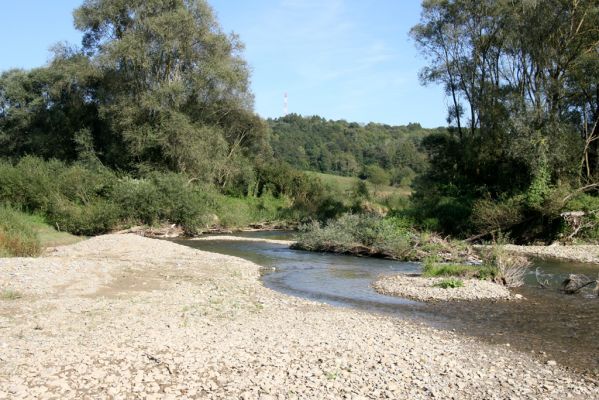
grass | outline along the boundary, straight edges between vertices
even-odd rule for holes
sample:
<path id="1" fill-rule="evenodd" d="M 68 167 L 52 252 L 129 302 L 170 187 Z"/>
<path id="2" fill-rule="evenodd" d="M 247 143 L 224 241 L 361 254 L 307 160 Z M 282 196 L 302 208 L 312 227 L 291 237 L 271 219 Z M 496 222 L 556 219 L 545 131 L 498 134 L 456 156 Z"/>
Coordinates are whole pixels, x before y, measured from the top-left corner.
<path id="1" fill-rule="evenodd" d="M 339 192 L 344 193 L 352 190 L 357 178 L 322 173 L 310 171 L 304 171 L 309 175 L 317 177 L 322 181 L 325 186 L 328 186 Z M 383 199 L 392 196 L 400 196 L 406 198 L 410 197 L 411 189 L 407 187 L 399 187 L 374 185 L 366 180 L 366 183 L 370 193 L 374 194 L 377 199 Z"/>
<path id="2" fill-rule="evenodd" d="M 37 235 L 39 239 L 41 247 L 44 248 L 72 244 L 80 241 L 85 238 L 81 236 L 76 236 L 69 233 L 56 230 L 55 228 L 46 223 L 43 217 L 38 215 L 30 215 L 24 214 L 24 218 L 30 225 Z"/>
<path id="3" fill-rule="evenodd" d="M 433 285 L 435 287 L 439 287 L 444 289 L 455 288 L 463 287 L 464 285 L 463 281 L 459 279 L 453 278 L 448 278 L 450 279 L 445 279 Z"/>
<path id="4" fill-rule="evenodd" d="M 1 205 L 0 208 L 0 257 L 9 257 L 14 256 L 19 257 L 38 256 L 42 249 L 38 236 L 28 220 L 26 215 L 9 207 Z"/>
<path id="5" fill-rule="evenodd" d="M 3 300 L 16 300 L 21 298 L 22 294 L 19 292 L 14 290 L 8 289 L 2 289 L 4 290 L 0 290 L 0 299 Z"/>
<path id="6" fill-rule="evenodd" d="M 70 244 L 81 240 L 81 238 L 64 232 L 60 232 L 45 223 L 42 217 L 34 215 L 30 215 L 26 214 L 4 205 L 0 207 L 0 257 L 30 257 L 39 255 L 45 247 L 47 247 Z"/>
<path id="7" fill-rule="evenodd" d="M 473 278 L 484 280 L 494 280 L 498 273 L 495 267 L 487 265 L 473 265 L 455 264 L 435 263 L 429 262 L 424 262 L 422 275 L 425 277 L 450 277 Z"/>
<path id="8" fill-rule="evenodd" d="M 470 266 L 458 264 L 430 264 L 426 263 L 423 268 L 423 276 L 428 277 L 453 276 L 465 276 L 473 273 L 476 270 Z"/>

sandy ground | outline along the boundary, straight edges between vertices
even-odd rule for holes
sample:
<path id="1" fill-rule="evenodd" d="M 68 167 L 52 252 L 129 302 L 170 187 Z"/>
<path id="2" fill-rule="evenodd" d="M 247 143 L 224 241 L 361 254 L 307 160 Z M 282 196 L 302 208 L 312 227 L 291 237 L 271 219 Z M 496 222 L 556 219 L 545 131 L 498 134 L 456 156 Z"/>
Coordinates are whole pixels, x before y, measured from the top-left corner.
<path id="1" fill-rule="evenodd" d="M 463 283 L 463 287 L 451 288 L 446 289 L 434 286 L 447 278 L 431 278 L 415 277 L 398 274 L 399 275 L 385 276 L 380 278 L 375 281 L 372 286 L 378 292 L 382 294 L 408 298 L 421 301 L 446 301 L 461 300 L 468 301 L 485 299 L 500 300 L 508 300 L 514 298 L 506 287 L 492 282 L 473 279 L 460 279 Z"/>
<path id="2" fill-rule="evenodd" d="M 504 346 L 495 346 L 409 322 L 301 300 L 273 292 L 259 284 L 258 265 L 236 258 L 199 251 L 167 242 L 130 235 L 106 235 L 58 249 L 47 257 L 36 259 L 0 259 L 0 287 L 20 292 L 22 298 L 0 298 L 0 399 L 320 399 L 337 398 L 352 399 L 379 398 L 528 399 L 599 398 L 599 388 L 595 382 L 567 372 L 553 362 L 544 363 Z"/>
<path id="3" fill-rule="evenodd" d="M 207 236 L 201 236 L 190 240 L 207 241 L 247 241 L 269 243 L 278 244 L 290 246 L 295 243 L 295 241 L 287 240 L 268 239 L 262 238 L 245 237 L 225 235 L 211 235 Z"/>

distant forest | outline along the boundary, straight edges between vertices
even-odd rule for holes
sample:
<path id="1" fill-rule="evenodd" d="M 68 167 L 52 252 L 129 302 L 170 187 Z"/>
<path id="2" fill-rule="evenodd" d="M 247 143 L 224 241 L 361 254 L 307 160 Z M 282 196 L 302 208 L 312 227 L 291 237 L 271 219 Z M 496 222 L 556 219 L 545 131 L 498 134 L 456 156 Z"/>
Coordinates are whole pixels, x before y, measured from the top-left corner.
<path id="1" fill-rule="evenodd" d="M 318 116 L 301 116 L 294 113 L 280 118 L 267 120 L 272 131 L 271 146 L 276 157 L 298 169 L 348 176 L 367 178 L 384 170 L 388 175 L 389 183 L 396 185 L 409 185 L 414 177 L 425 170 L 427 163 L 425 154 L 421 150 L 422 139 L 432 133 L 446 132 L 446 128 L 426 129 L 416 122 L 401 126 L 393 126 L 376 123 L 361 124 L 354 122 L 327 120 Z"/>

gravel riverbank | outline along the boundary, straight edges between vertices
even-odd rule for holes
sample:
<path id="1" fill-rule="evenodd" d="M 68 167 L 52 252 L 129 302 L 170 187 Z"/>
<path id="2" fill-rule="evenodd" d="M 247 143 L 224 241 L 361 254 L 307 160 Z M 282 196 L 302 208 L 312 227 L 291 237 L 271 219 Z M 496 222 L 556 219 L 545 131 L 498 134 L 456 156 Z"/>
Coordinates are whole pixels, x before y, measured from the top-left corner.
<path id="1" fill-rule="evenodd" d="M 267 243 L 280 244 L 289 246 L 293 245 L 296 241 L 287 240 L 271 239 L 248 237 L 235 236 L 227 235 L 209 235 L 207 236 L 203 236 L 191 239 L 191 240 L 206 241 L 216 240 L 223 241 L 243 241 L 262 242 Z"/>
<path id="2" fill-rule="evenodd" d="M 407 298 L 420 301 L 445 301 L 464 300 L 468 301 L 485 299 L 500 300 L 508 300 L 514 298 L 506 287 L 492 282 L 473 279 L 462 279 L 463 287 L 451 288 L 444 289 L 444 288 L 434 286 L 446 278 L 428 278 L 402 275 L 402 274 L 382 277 L 373 283 L 373 288 L 378 292 L 382 294 Z"/>
<path id="3" fill-rule="evenodd" d="M 505 245 L 506 250 L 511 252 L 528 256 L 533 256 L 545 258 L 553 258 L 577 262 L 599 264 L 599 245 L 562 245 L 538 246 L 523 246 L 513 245 Z"/>
<path id="4" fill-rule="evenodd" d="M 199 251 L 164 241 L 129 235 L 105 235 L 54 251 L 46 257 L 35 259 L 0 259 L 0 291 L 19 294 L 0 298 L 0 399 L 109 399 L 274 399 L 381 398 L 528 399 L 599 398 L 599 387 L 592 380 L 567 372 L 553 362 L 544 363 L 506 347 L 486 344 L 454 334 L 387 317 L 310 302 L 273 292 L 259 284 L 259 266 L 237 258 Z"/>

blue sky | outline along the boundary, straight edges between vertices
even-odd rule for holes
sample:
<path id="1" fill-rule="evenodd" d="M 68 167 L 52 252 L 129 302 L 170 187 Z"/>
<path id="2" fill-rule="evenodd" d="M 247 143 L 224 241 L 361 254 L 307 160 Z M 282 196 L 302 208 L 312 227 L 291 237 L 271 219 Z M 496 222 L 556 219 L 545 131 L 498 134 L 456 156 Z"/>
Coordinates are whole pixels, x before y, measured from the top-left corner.
<path id="1" fill-rule="evenodd" d="M 283 94 L 287 91 L 289 98 L 289 111 L 305 115 L 320 115 L 329 119 L 345 119 L 349 121 L 400 124 L 419 121 L 425 128 L 445 125 L 446 107 L 441 87 L 435 86 L 421 87 L 416 74 L 425 63 L 408 36 L 409 28 L 419 21 L 420 0 L 209 0 L 224 30 L 237 33 L 246 45 L 245 56 L 252 70 L 252 86 L 255 97 L 255 109 L 262 117 L 277 117 L 283 114 Z M 22 0 L 16 1 L 0 0 L 2 9 L 0 19 L 0 71 L 14 67 L 27 68 L 44 65 L 48 60 L 50 47 L 61 40 L 79 44 L 81 35 L 73 28 L 71 12 L 83 1 L 79 0 Z"/>

